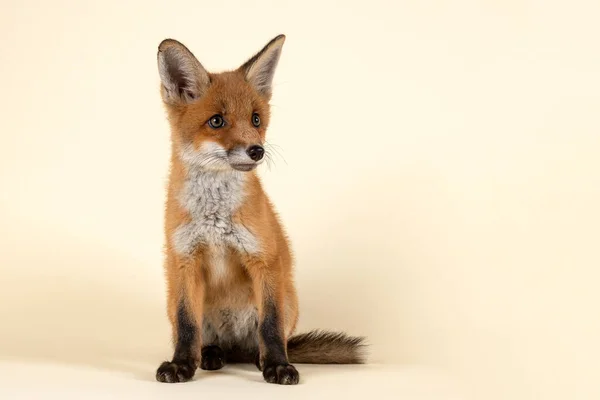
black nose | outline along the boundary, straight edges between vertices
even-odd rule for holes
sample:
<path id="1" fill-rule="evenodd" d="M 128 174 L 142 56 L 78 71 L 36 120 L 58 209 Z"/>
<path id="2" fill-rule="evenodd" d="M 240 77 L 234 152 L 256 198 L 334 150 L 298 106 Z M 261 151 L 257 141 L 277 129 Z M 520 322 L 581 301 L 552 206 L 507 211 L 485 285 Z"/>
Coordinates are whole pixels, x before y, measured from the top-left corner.
<path id="1" fill-rule="evenodd" d="M 264 154 L 264 148 L 261 146 L 257 145 L 253 145 L 247 149 L 247 155 L 254 161 L 258 161 L 262 159 Z"/>

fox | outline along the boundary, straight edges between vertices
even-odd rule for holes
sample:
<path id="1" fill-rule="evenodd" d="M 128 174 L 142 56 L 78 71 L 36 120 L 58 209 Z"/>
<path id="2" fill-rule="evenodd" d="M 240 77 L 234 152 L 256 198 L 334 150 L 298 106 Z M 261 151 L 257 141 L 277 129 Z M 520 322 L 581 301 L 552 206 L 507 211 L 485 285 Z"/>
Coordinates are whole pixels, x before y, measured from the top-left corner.
<path id="1" fill-rule="evenodd" d="M 170 129 L 170 160 L 164 218 L 165 249 L 164 266 L 166 280 L 167 314 L 172 330 L 172 360 L 162 362 L 156 371 L 156 381 L 168 383 L 191 381 L 198 368 L 206 371 L 219 370 L 227 364 L 254 363 L 266 382 L 284 385 L 299 384 L 300 376 L 293 363 L 328 364 L 361 364 L 365 362 L 365 338 L 340 332 L 316 330 L 296 335 L 295 331 L 299 316 L 298 297 L 294 281 L 294 260 L 288 236 L 273 205 L 264 190 L 256 170 L 269 155 L 266 147 L 266 132 L 269 125 L 273 80 L 286 37 L 283 33 L 274 38 L 238 68 L 217 73 L 208 71 L 185 45 L 174 39 L 164 39 L 158 46 L 157 61 L 160 80 L 160 94 Z"/>

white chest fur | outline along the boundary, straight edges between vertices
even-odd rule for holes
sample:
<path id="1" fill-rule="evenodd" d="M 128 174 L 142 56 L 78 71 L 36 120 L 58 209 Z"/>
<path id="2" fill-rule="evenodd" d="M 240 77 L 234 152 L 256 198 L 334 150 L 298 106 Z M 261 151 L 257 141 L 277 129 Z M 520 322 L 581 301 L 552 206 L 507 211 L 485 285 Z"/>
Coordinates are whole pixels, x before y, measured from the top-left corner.
<path id="1" fill-rule="evenodd" d="M 232 217 L 243 201 L 245 195 L 244 191 L 245 175 L 239 172 L 207 171 L 191 168 L 178 199 L 181 206 L 189 213 L 191 220 L 179 226 L 174 233 L 172 240 L 175 250 L 181 255 L 191 255 L 199 245 L 206 245 L 210 250 L 211 254 L 213 274 L 225 273 L 226 267 L 224 257 L 225 251 L 229 246 L 244 253 L 257 253 L 259 246 L 256 237 L 244 226 L 234 223 Z"/>

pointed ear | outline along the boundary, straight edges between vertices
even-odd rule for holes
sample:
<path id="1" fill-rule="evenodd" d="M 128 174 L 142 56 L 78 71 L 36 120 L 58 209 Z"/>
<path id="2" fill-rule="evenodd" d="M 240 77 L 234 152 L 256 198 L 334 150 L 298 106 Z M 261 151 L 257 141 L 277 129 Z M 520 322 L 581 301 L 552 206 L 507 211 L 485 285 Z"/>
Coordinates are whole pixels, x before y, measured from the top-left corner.
<path id="1" fill-rule="evenodd" d="M 187 104 L 199 98 L 204 94 L 210 83 L 210 79 L 208 73 L 196 58 L 184 45 L 177 41 L 172 39 L 165 39 L 160 43 L 157 56 L 158 68 L 161 81 L 161 94 L 164 101 L 168 104 L 174 105 L 181 104 Z"/>
<path id="2" fill-rule="evenodd" d="M 269 99 L 272 91 L 272 84 L 273 78 L 280 56 L 283 45 L 285 41 L 285 35 L 279 35 L 270 41 L 263 49 L 242 65 L 239 69 L 245 76 L 246 80 L 261 94 Z"/>

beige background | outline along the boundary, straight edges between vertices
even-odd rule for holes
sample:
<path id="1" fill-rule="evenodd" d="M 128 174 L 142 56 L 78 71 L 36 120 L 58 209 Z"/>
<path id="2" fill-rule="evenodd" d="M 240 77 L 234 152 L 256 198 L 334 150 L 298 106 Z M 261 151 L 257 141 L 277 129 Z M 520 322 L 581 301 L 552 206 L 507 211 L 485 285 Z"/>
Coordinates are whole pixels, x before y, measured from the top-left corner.
<path id="1" fill-rule="evenodd" d="M 157 363 L 169 353 L 161 263 L 163 190 L 169 150 L 168 129 L 157 90 L 156 47 L 163 38 L 172 37 L 184 42 L 210 71 L 237 67 L 279 32 L 288 35 L 276 79 L 270 140 L 280 148 L 274 167 L 260 171 L 292 239 L 297 258 L 297 280 L 301 303 L 301 330 L 319 327 L 367 335 L 372 345 L 371 362 L 430 368 L 444 375 L 478 399 L 598 399 L 598 379 L 600 192 L 600 52 L 598 47 L 600 6 L 594 1 L 307 1 L 167 1 L 2 1 L 0 11 L 1 52 L 0 190 L 0 360 L 7 362 L 64 364 L 136 372 L 150 382 Z M 2 372 L 0 388 L 16 378 Z M 402 367 L 388 379 L 402 381 Z"/>

